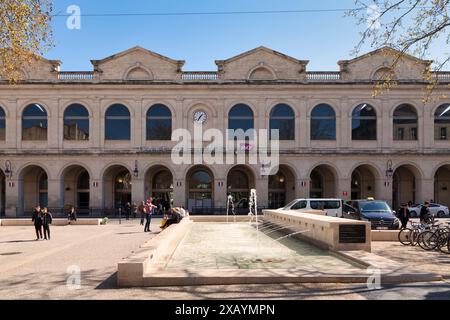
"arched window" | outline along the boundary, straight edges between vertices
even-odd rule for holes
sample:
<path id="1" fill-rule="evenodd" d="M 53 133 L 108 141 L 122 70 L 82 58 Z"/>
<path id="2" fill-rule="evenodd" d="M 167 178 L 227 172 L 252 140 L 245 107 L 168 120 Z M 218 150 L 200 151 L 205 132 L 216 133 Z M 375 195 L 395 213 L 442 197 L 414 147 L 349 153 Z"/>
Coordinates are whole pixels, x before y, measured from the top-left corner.
<path id="1" fill-rule="evenodd" d="M 48 126 L 47 115 L 47 111 L 39 104 L 31 104 L 26 107 L 23 112 L 22 117 L 22 140 L 27 141 L 47 141 L 47 130 Z"/>
<path id="2" fill-rule="evenodd" d="M 414 107 L 410 105 L 406 104 L 402 104 L 395 109 L 393 117 L 393 128 L 394 140 L 398 141 L 407 140 L 412 141 L 418 139 L 418 119 L 416 111 Z"/>
<path id="3" fill-rule="evenodd" d="M 5 134 L 6 126 L 5 113 L 2 107 L 0 107 L 0 140 L 3 141 L 5 140 Z"/>
<path id="4" fill-rule="evenodd" d="M 249 129 L 254 129 L 254 115 L 252 109 L 248 106 L 244 104 L 238 104 L 233 107 L 229 112 L 228 129 L 232 130 L 236 130 L 241 129 L 245 131 Z"/>
<path id="5" fill-rule="evenodd" d="M 73 104 L 66 108 L 64 115 L 64 140 L 89 140 L 89 113 L 83 105 L 79 104 Z"/>
<path id="6" fill-rule="evenodd" d="M 208 190 L 212 189 L 212 179 L 211 175 L 207 172 L 203 170 L 200 170 L 193 173 L 190 178 L 189 187 L 192 190 Z"/>
<path id="7" fill-rule="evenodd" d="M 120 104 L 114 104 L 107 109 L 105 116 L 105 140 L 131 140 L 130 115 L 129 110 L 124 105 Z"/>
<path id="8" fill-rule="evenodd" d="M 377 117 L 375 109 L 370 105 L 365 103 L 359 105 L 353 110 L 352 117 L 352 140 L 377 140 Z"/>
<path id="9" fill-rule="evenodd" d="M 450 104 L 444 104 L 437 108 L 436 112 L 435 113 L 435 119 L 434 123 L 435 123 L 434 129 L 435 133 L 435 140 L 450 140 Z"/>
<path id="10" fill-rule="evenodd" d="M 336 116 L 334 111 L 332 107 L 327 104 L 320 104 L 313 109 L 311 115 L 311 140 L 336 140 Z"/>
<path id="11" fill-rule="evenodd" d="M 172 114 L 170 110 L 167 106 L 160 104 L 156 104 L 149 109 L 147 113 L 146 127 L 147 132 L 146 134 L 147 140 L 171 140 L 172 132 Z"/>
<path id="12" fill-rule="evenodd" d="M 235 169 L 230 172 L 228 176 L 228 188 L 231 189 L 242 189 L 246 190 L 250 188 L 249 185 L 249 179 L 247 175 L 244 171 Z"/>
<path id="13" fill-rule="evenodd" d="M 274 130 L 279 129 L 279 140 L 295 140 L 295 113 L 289 105 L 283 104 L 277 104 L 272 110 L 270 116 L 270 130 Z"/>
<path id="14" fill-rule="evenodd" d="M 248 106 L 244 104 L 237 104 L 229 111 L 228 118 L 228 129 L 236 131 L 241 129 L 245 132 L 250 129 L 254 129 L 254 115 L 252 109 Z M 230 131 L 230 139 L 234 139 L 234 134 Z M 251 134 L 250 138 L 254 137 Z"/>
<path id="15" fill-rule="evenodd" d="M 173 179 L 172 174 L 169 170 L 163 170 L 159 172 L 153 177 L 152 188 L 155 190 L 173 189 L 173 182 L 172 184 Z"/>

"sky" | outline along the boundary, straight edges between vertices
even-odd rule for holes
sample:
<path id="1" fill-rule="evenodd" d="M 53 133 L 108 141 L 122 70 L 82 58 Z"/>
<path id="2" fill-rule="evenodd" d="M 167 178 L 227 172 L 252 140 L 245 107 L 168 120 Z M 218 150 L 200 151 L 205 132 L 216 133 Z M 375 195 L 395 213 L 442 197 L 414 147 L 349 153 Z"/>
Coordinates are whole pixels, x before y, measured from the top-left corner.
<path id="1" fill-rule="evenodd" d="M 55 47 L 44 57 L 63 61 L 61 70 L 66 71 L 92 70 L 91 59 L 98 60 L 138 45 L 150 50 L 177 60 L 186 60 L 184 71 L 216 71 L 215 60 L 223 60 L 262 45 L 302 60 L 310 60 L 308 71 L 329 71 L 338 70 L 337 61 L 354 58 L 350 54 L 359 40 L 363 27 L 357 25 L 354 18 L 344 16 L 344 12 L 294 13 L 275 14 L 152 16 L 129 16 L 97 17 L 83 16 L 87 14 L 130 13 L 150 13 L 244 11 L 323 9 L 344 9 L 355 8 L 354 0 L 163 0 L 94 0 L 54 0 L 54 10 L 56 14 L 66 14 L 68 6 L 77 5 L 81 10 L 81 29 L 69 30 L 66 25 L 67 17 L 57 16 L 53 20 Z M 439 47 L 431 53 L 437 57 L 442 56 L 443 49 Z M 363 53 L 370 51 L 370 47 L 366 46 Z"/>

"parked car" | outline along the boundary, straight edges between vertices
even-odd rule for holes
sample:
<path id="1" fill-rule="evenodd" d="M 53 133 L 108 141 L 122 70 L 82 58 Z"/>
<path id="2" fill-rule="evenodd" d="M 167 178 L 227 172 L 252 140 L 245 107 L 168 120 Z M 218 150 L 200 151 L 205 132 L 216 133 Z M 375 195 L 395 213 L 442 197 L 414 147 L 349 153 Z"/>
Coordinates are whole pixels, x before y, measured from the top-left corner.
<path id="1" fill-rule="evenodd" d="M 400 221 L 389 206 L 386 201 L 367 199 L 363 200 L 356 200 L 348 201 L 344 209 L 345 213 L 344 216 L 348 218 L 353 219 L 365 221 L 370 221 L 372 229 L 379 230 L 398 230 L 401 224 Z"/>
<path id="2" fill-rule="evenodd" d="M 338 217 L 343 217 L 343 201 L 340 199 L 296 199 L 284 207 L 279 210 L 321 210 L 325 211 L 327 216 Z"/>
<path id="3" fill-rule="evenodd" d="M 432 203 L 431 203 L 429 207 L 430 213 L 433 217 L 444 218 L 442 217 L 448 216 L 450 215 L 449 208 L 446 206 L 438 204 Z M 409 208 L 411 215 L 411 217 L 415 217 L 416 218 L 420 216 L 420 212 L 422 207 L 423 207 L 423 204 L 416 204 Z"/>

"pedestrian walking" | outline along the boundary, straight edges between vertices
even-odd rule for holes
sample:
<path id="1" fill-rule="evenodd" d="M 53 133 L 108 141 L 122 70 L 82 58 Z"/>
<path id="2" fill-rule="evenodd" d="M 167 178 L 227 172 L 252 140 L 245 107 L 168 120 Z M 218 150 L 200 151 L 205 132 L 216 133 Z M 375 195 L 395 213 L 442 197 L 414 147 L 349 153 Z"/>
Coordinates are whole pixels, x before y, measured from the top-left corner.
<path id="1" fill-rule="evenodd" d="M 154 210 L 157 208 L 152 202 L 152 198 L 151 197 L 147 200 L 146 207 L 146 223 L 144 228 L 144 232 L 151 232 L 150 227 L 153 211 Z"/>
<path id="2" fill-rule="evenodd" d="M 52 223 L 52 215 L 48 210 L 48 208 L 44 208 L 42 212 L 43 227 L 44 235 L 44 239 L 46 240 L 50 240 L 50 226 Z"/>
<path id="3" fill-rule="evenodd" d="M 430 204 L 427 200 L 422 207 L 420 211 L 420 223 L 425 224 L 431 223 L 430 222 L 431 219 L 429 207 Z"/>
<path id="4" fill-rule="evenodd" d="M 410 218 L 410 212 L 406 203 L 402 203 L 401 206 L 401 207 L 398 211 L 398 217 L 400 220 L 402 224 L 401 229 L 405 229 L 406 228 Z"/>
<path id="5" fill-rule="evenodd" d="M 134 202 L 133 201 L 132 208 L 131 207 L 132 211 L 133 219 L 136 219 L 138 210 L 137 204 Z"/>
<path id="6" fill-rule="evenodd" d="M 142 201 L 138 207 L 138 211 L 140 216 L 140 225 L 144 225 L 144 221 L 146 217 L 146 205 L 145 201 Z"/>
<path id="7" fill-rule="evenodd" d="M 43 223 L 42 217 L 41 208 L 42 207 L 38 206 L 33 210 L 32 220 L 34 224 L 36 235 L 36 241 L 37 241 L 43 238 L 42 227 L 42 221 Z"/>
<path id="8" fill-rule="evenodd" d="M 131 213 L 131 206 L 130 202 L 127 202 L 125 205 L 125 209 L 124 207 L 125 212 L 126 220 L 129 220 Z"/>

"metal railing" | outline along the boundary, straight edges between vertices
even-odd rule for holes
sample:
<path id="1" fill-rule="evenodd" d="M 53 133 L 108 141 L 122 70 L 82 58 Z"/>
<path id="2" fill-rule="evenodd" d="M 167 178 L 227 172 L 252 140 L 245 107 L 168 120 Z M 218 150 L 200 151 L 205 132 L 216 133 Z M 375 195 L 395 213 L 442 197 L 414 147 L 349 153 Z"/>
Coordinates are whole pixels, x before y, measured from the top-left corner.
<path id="1" fill-rule="evenodd" d="M 182 76 L 182 80 L 187 81 L 215 81 L 219 79 L 219 75 L 217 72 L 211 71 L 196 71 L 194 72 L 183 72 L 181 78 Z"/>
<path id="2" fill-rule="evenodd" d="M 58 80 L 69 80 L 76 81 L 89 80 L 93 80 L 96 78 L 96 74 L 94 72 L 88 71 L 66 71 L 62 72 L 58 72 Z"/>
<path id="3" fill-rule="evenodd" d="M 311 72 L 307 72 L 307 80 L 310 81 L 333 81 L 340 80 L 340 72 L 324 71 L 315 71 Z"/>
<path id="4" fill-rule="evenodd" d="M 440 71 L 438 72 L 433 72 L 432 75 L 433 75 L 435 80 L 446 82 L 449 82 L 450 80 L 450 71 Z"/>

